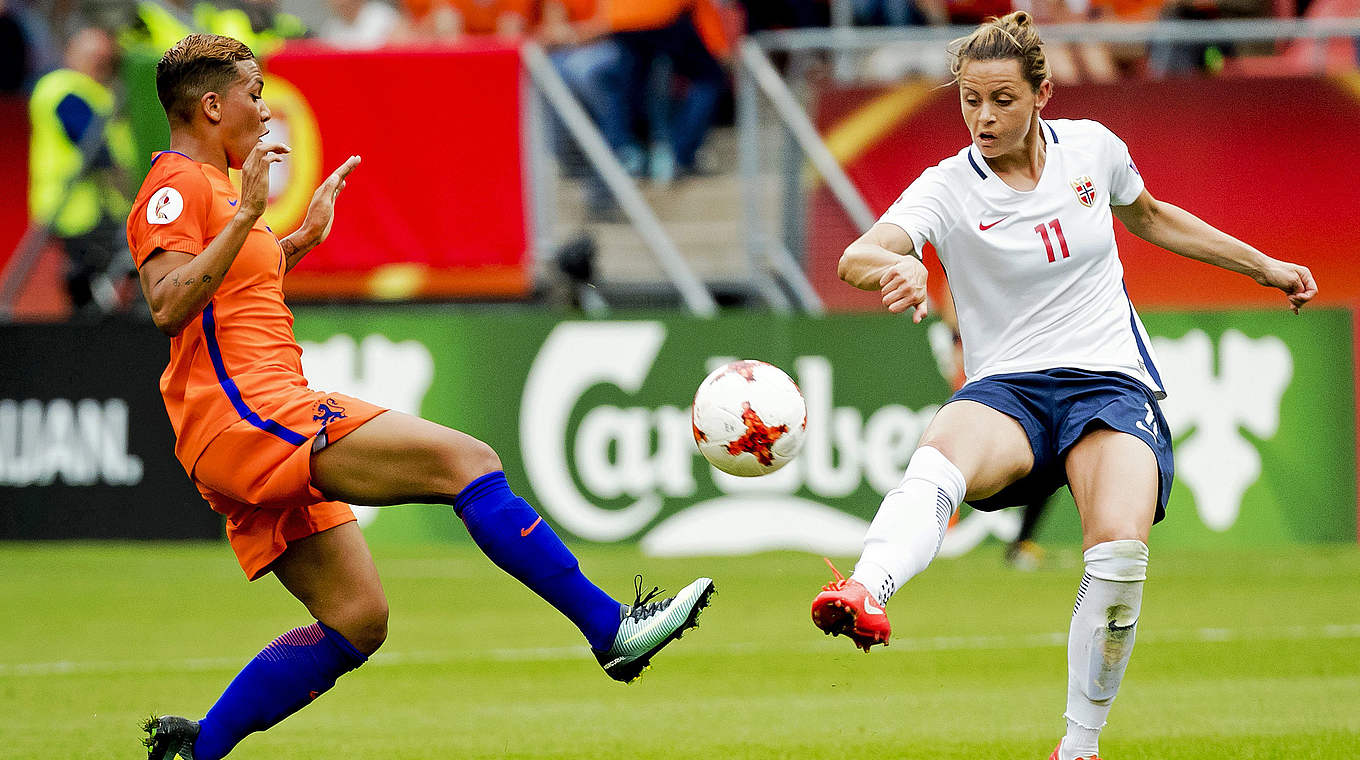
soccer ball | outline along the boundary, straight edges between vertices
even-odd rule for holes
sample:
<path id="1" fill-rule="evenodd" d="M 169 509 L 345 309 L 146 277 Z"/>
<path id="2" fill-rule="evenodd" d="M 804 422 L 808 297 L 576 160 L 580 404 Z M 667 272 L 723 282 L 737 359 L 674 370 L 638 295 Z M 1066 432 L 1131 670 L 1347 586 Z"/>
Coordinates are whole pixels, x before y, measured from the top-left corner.
<path id="1" fill-rule="evenodd" d="M 697 390 L 692 411 L 693 434 L 700 452 L 716 468 L 732 475 L 752 477 L 771 473 L 787 464 L 799 452 L 806 430 L 806 404 L 798 387 L 784 372 L 770 364 L 754 360 L 744 360 L 728 364 L 708 374 Z"/>

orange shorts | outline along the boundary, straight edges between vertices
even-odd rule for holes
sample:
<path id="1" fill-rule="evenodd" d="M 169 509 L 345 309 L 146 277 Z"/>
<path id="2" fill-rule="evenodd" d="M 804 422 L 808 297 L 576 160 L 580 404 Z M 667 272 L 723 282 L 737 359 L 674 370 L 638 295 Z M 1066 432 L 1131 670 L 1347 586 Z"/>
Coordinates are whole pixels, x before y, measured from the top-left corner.
<path id="1" fill-rule="evenodd" d="M 240 564 L 251 581 L 263 575 L 291 542 L 356 519 L 348 505 L 327 499 L 311 482 L 311 455 L 387 410 L 348 395 L 301 390 L 280 403 L 267 405 L 269 412 L 235 423 L 212 439 L 193 466 L 192 479 L 213 510 L 227 517 L 227 536 Z"/>

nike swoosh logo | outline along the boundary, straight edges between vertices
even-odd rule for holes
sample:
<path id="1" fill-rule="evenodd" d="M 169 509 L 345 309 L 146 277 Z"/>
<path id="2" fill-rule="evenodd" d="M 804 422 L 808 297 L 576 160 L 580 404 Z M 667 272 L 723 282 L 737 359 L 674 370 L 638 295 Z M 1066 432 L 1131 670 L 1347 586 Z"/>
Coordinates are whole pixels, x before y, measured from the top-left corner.
<path id="1" fill-rule="evenodd" d="M 1119 626 L 1114 621 L 1110 621 L 1107 627 L 1110 632 L 1119 632 L 1131 630 L 1135 627 L 1138 622 L 1136 618 L 1133 622 L 1126 626 Z"/>
<path id="2" fill-rule="evenodd" d="M 537 520 L 533 524 L 527 528 L 521 529 L 521 536 L 526 537 L 541 523 L 543 518 L 540 515 Z"/>
<path id="3" fill-rule="evenodd" d="M 878 615 L 885 614 L 883 609 L 876 606 L 871 598 L 866 597 L 864 604 L 865 611 L 871 614 Z"/>
<path id="4" fill-rule="evenodd" d="M 979 231 L 986 231 L 997 225 L 1004 221 L 1008 218 L 1008 215 L 990 224 L 983 224 L 980 220 L 978 227 Z"/>
<path id="5" fill-rule="evenodd" d="M 237 206 L 238 201 L 236 200 L 229 200 L 229 205 L 233 207 Z"/>

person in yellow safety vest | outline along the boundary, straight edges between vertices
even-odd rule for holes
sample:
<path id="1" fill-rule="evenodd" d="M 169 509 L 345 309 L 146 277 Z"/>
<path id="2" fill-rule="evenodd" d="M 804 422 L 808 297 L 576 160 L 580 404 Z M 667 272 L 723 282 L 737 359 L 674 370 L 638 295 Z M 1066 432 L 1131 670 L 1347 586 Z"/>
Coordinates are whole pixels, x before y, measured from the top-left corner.
<path id="1" fill-rule="evenodd" d="M 134 141 L 126 124 L 117 118 L 112 84 L 118 65 L 118 49 L 110 33 L 90 27 L 74 33 L 65 51 L 65 66 L 40 77 L 30 98 L 29 209 L 34 221 L 47 227 L 51 235 L 61 241 L 68 259 L 67 288 L 76 313 L 99 314 L 119 306 L 118 289 L 134 271 L 125 245 L 122 224 L 131 207 L 128 194 L 135 165 Z"/>
<path id="2" fill-rule="evenodd" d="M 188 0 L 143 0 L 136 5 L 134 23 L 120 34 L 120 42 L 127 48 L 149 48 L 158 56 L 190 33 L 209 33 L 232 37 L 245 43 L 258 56 L 263 57 L 277 51 L 286 39 L 299 38 L 307 34 L 306 26 L 295 16 L 277 11 L 274 0 L 244 0 L 232 3 L 199 2 L 190 7 Z"/>
<path id="3" fill-rule="evenodd" d="M 145 49 L 158 56 L 168 49 L 185 36 L 200 31 L 193 13 L 186 0 L 167 0 L 163 2 L 144 0 L 135 5 L 135 14 L 129 26 L 119 31 L 119 42 L 126 49 Z"/>
<path id="4" fill-rule="evenodd" d="M 194 7 L 194 19 L 203 32 L 231 37 L 241 41 L 247 45 L 257 57 L 268 56 L 281 48 L 285 40 L 303 37 L 307 32 L 305 25 L 295 16 L 278 11 L 276 0 L 223 0 L 217 4 L 202 1 Z"/>

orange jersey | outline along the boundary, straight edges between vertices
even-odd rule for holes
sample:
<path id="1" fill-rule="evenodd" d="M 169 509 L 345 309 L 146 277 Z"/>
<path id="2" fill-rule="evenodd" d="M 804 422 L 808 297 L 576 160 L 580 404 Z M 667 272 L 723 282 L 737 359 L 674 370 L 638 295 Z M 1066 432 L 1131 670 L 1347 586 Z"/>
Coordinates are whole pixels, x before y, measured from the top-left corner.
<path id="1" fill-rule="evenodd" d="M 212 439 L 234 423 L 245 420 L 259 430 L 299 446 L 308 437 L 271 419 L 270 414 L 290 392 L 307 389 L 300 361 L 301 351 L 292 332 L 293 315 L 284 302 L 282 284 L 286 261 L 277 239 L 262 220 L 256 222 L 212 299 L 201 314 L 170 341 L 170 359 L 159 384 L 176 437 L 176 456 L 191 475 L 198 457 Z M 227 176 L 215 167 L 194 161 L 178 152 L 167 151 L 157 154 L 137 196 L 127 223 L 127 239 L 137 268 L 160 249 L 198 255 L 216 238 L 236 213 L 239 195 Z"/>
<path id="2" fill-rule="evenodd" d="M 687 10 L 693 5 L 693 0 L 614 0 L 606 6 L 611 29 L 622 31 L 643 31 L 661 29 L 673 23 Z"/>
<path id="3" fill-rule="evenodd" d="M 527 21 L 529 14 L 529 0 L 450 0 L 450 6 L 462 16 L 464 34 L 483 35 L 495 34 L 498 30 L 499 19 L 505 14 L 515 14 Z"/>

